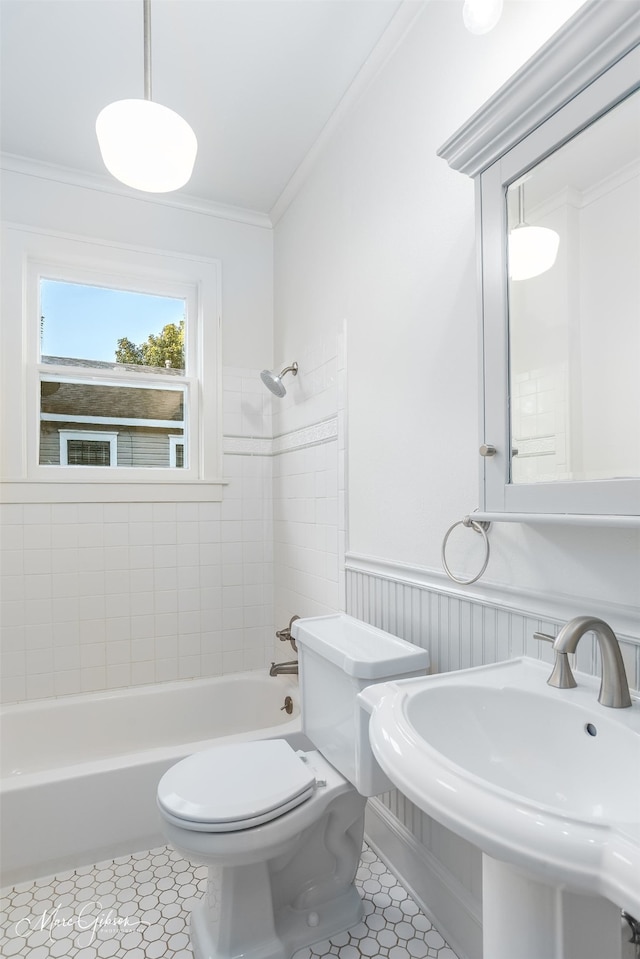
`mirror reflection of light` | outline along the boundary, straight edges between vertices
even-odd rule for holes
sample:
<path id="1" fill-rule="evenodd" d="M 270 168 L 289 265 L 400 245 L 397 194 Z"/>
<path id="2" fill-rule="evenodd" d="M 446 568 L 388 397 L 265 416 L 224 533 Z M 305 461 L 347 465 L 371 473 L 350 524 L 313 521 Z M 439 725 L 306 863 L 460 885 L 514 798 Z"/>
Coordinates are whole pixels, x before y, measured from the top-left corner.
<path id="1" fill-rule="evenodd" d="M 509 277 L 514 281 L 525 280 L 539 275 L 549 270 L 554 264 L 557 256 L 559 244 L 559 236 L 557 232 L 548 228 L 525 225 L 518 225 L 509 233 L 508 244 Z"/>
<path id="2" fill-rule="evenodd" d="M 487 33 L 495 27 L 499 21 L 502 14 L 503 0 L 465 0 L 462 13 L 464 25 L 472 34 L 479 35 Z"/>

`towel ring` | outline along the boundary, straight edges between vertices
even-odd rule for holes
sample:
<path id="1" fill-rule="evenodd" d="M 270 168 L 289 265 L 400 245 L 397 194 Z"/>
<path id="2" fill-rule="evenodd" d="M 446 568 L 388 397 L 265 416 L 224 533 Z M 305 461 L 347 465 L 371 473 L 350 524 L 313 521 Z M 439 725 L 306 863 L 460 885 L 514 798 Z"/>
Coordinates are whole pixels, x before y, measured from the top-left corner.
<path id="1" fill-rule="evenodd" d="M 490 523 L 477 520 L 473 520 L 469 515 L 462 520 L 451 525 L 445 534 L 442 545 L 441 553 L 442 565 L 448 577 L 453 581 L 461 585 L 469 585 L 475 582 L 482 576 L 486 569 L 490 558 L 490 547 L 487 533 Z M 479 572 L 473 577 L 469 579 L 462 579 L 455 576 L 451 571 L 446 560 L 446 546 L 450 535 L 455 528 L 461 525 L 472 528 L 476 532 L 482 535 L 484 540 L 486 555 L 482 566 Z"/>

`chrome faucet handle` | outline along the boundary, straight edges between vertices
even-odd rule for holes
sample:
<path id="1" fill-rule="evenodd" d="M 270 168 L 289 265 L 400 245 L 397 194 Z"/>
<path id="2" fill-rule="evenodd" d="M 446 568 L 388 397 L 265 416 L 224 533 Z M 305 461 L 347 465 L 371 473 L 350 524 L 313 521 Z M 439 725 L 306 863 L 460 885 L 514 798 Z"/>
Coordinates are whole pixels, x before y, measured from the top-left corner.
<path id="1" fill-rule="evenodd" d="M 552 672 L 547 681 L 547 684 L 553 687 L 562 689 L 575 688 L 577 684 L 573 675 L 568 659 L 568 654 L 556 649 L 554 666 Z M 532 637 L 539 641 L 551 642 L 554 645 L 556 637 L 540 632 L 535 632 Z"/>
<path id="2" fill-rule="evenodd" d="M 283 642 L 289 641 L 294 651 L 298 652 L 297 644 L 291 634 L 291 627 L 296 620 L 300 619 L 300 615 L 293 615 L 287 627 L 280 630 L 276 631 L 276 637 Z"/>

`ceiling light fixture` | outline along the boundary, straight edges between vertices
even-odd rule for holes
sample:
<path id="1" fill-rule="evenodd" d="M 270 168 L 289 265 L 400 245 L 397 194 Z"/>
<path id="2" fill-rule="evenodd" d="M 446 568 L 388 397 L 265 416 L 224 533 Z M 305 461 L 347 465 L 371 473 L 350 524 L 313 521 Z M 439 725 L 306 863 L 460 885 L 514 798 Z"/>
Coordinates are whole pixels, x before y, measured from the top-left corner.
<path id="1" fill-rule="evenodd" d="M 518 224 L 509 232 L 508 243 L 508 254 L 509 276 L 514 281 L 529 279 L 548 271 L 555 263 L 559 246 L 559 233 L 549 228 L 528 226 L 524 217 L 524 184 L 519 184 L 518 189 Z"/>
<path id="2" fill-rule="evenodd" d="M 462 15 L 465 26 L 472 33 L 478 35 L 487 33 L 493 29 L 499 21 L 503 11 L 503 0 L 465 0 Z"/>
<path id="3" fill-rule="evenodd" d="M 142 191 L 160 193 L 171 192 L 184 186 L 191 177 L 197 150 L 197 139 L 189 124 L 173 110 L 152 101 L 151 94 L 151 21 L 150 0 L 143 0 L 144 44 L 144 99 L 126 99 L 111 103 L 100 112 L 96 121 L 96 132 L 102 157 L 108 171 L 124 184 Z"/>

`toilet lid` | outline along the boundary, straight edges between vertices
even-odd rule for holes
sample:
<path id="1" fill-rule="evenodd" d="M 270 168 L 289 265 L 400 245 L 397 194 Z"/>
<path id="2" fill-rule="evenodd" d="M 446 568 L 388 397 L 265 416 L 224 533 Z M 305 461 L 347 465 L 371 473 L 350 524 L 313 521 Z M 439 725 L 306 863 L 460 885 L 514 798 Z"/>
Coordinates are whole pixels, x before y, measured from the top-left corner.
<path id="1" fill-rule="evenodd" d="M 222 745 L 194 754 L 170 768 L 160 781 L 158 788 L 158 804 L 171 820 L 180 820 L 186 828 L 216 831 L 229 831 L 248 828 L 274 819 L 303 802 L 312 795 L 315 787 L 315 773 L 292 748 L 286 740 L 280 739 Z"/>

